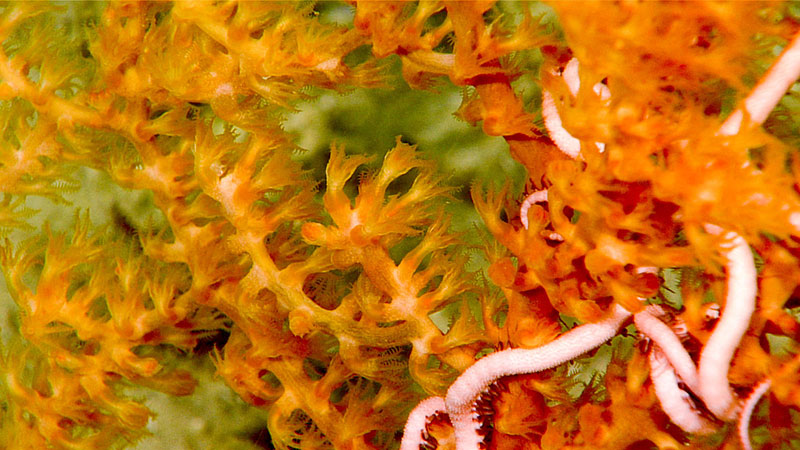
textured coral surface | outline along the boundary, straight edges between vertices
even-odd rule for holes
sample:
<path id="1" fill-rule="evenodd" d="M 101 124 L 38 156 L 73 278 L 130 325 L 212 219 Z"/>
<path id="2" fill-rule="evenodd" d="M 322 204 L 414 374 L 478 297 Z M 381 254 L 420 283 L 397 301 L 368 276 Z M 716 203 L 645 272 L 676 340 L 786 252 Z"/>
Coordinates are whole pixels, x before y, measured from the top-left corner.
<path id="1" fill-rule="evenodd" d="M 800 448 L 800 119 L 800 87 L 790 79 L 761 114 L 751 104 L 770 65 L 783 72 L 798 58 L 776 59 L 800 28 L 800 11 L 794 2 L 633 2 L 355 1 L 344 3 L 227 1 L 119 2 L 101 3 L 13 2 L 0 6 L 0 260 L 10 300 L 0 355 L 0 449 L 100 449 L 147 445 L 148 435 L 213 426 L 168 420 L 153 409 L 170 397 L 202 398 L 230 441 L 186 443 L 185 448 L 398 449 L 410 410 L 428 396 L 462 399 L 448 389 L 461 374 L 491 369 L 497 373 L 467 405 L 483 448 L 675 449 L 680 448 Z M 458 417 L 440 412 L 419 420 L 420 448 L 455 448 Z M 556 362 L 535 373 L 502 367 L 507 348 L 553 351 Z M 737 333 L 713 331 L 729 320 L 741 325 L 728 361 L 710 361 L 702 352 Z M 585 333 L 613 322 L 610 342 L 590 351 L 564 343 L 589 341 Z M 680 367 L 649 326 L 665 330 L 700 379 Z M 420 129 L 451 122 L 454 114 L 472 134 L 426 136 Z M 521 184 L 512 165 L 496 157 L 497 144 L 526 171 Z M 224 408 L 213 405 L 227 394 L 212 390 L 220 380 L 237 395 Z M 709 389 L 712 377 L 731 400 L 719 407 Z M 378 128 L 397 130 L 394 144 L 378 143 Z M 672 389 L 687 413 L 681 417 L 663 389 Z M 98 191 L 79 190 L 96 176 L 107 180 Z M 106 226 L 91 218 L 99 209 L 112 211 Z M 753 290 L 753 311 L 738 305 Z M 681 419 L 702 421 L 694 429 Z"/>

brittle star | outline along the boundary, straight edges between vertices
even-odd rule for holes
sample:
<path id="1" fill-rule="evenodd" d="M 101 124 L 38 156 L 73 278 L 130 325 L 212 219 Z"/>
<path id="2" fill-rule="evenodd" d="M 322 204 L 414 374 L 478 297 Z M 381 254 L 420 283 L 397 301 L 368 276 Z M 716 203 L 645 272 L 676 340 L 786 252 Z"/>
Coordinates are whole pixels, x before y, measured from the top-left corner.
<path id="1" fill-rule="evenodd" d="M 651 378 L 663 409 L 675 423 L 689 433 L 704 433 L 713 429 L 713 425 L 696 412 L 678 386 L 675 369 L 690 389 L 698 393 L 711 411 L 719 417 L 730 420 L 738 409 L 727 376 L 733 353 L 747 328 L 754 309 L 757 290 L 755 265 L 749 245 L 740 235 L 706 223 L 705 228 L 708 233 L 721 236 L 727 241 L 720 247 L 726 259 L 727 285 L 726 305 L 721 317 L 701 354 L 699 371 L 693 369 L 694 363 L 673 332 L 657 318 L 652 309 L 646 309 L 635 316 L 634 320 L 641 332 L 657 343 L 650 356 Z M 478 449 L 482 441 L 479 434 L 480 418 L 474 407 L 476 399 L 494 381 L 509 375 L 536 372 L 554 367 L 583 354 L 609 340 L 630 316 L 630 312 L 615 304 L 609 317 L 599 322 L 581 325 L 563 334 L 548 344 L 532 349 L 508 349 L 483 357 L 465 371 L 450 387 L 445 398 L 433 397 L 422 402 L 410 415 L 401 446 L 402 450 L 412 450 L 421 446 L 427 417 L 442 411 L 447 412 L 454 427 L 457 449 Z M 800 33 L 798 33 L 745 101 L 720 128 L 720 135 L 734 135 L 738 133 L 746 112 L 752 124 L 760 125 L 786 90 L 800 75 Z M 558 147 L 573 159 L 580 155 L 580 142 L 564 130 L 551 96 L 545 91 L 543 105 L 546 126 Z M 750 450 L 748 431 L 750 416 L 759 398 L 769 389 L 770 381 L 766 380 L 758 385 L 744 404 L 739 419 L 739 435 L 745 449 Z M 573 96 L 579 88 L 577 61 L 562 72 Z M 539 191 L 530 196 L 523 205 L 546 201 L 547 191 Z M 789 219 L 795 227 L 800 227 L 800 218 L 793 216 Z M 606 91 L 595 85 L 595 92 L 602 97 Z M 522 214 L 527 229 L 527 207 Z M 600 152 L 605 148 L 597 145 Z"/>

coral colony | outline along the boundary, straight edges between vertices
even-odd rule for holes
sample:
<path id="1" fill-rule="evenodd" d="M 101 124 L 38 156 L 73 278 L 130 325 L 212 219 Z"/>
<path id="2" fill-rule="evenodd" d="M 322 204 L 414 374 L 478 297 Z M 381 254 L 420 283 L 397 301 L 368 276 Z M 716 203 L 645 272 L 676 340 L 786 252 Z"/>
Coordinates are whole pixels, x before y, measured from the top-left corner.
<path id="1" fill-rule="evenodd" d="M 211 353 L 217 374 L 245 403 L 266 411 L 271 444 L 277 449 L 675 449 L 800 448 L 800 94 L 800 14 L 795 3 L 724 2 L 421 2 L 355 1 L 339 5 L 350 19 L 329 21 L 323 3 L 194 1 L 145 3 L 120 1 L 85 9 L 59 3 L 13 2 L 0 7 L 0 188 L 0 229 L 6 237 L 27 231 L 30 240 L 3 240 L 0 259 L 19 327 L 0 353 L 0 449 L 120 449 L 144 437 L 155 414 L 125 389 L 136 386 L 178 396 L 193 394 L 197 375 L 172 361 L 193 358 L 200 340 L 222 333 L 230 336 Z M 482 220 L 485 267 L 469 273 L 462 235 L 452 232 L 447 206 L 455 197 L 434 164 L 400 138 L 378 166 L 331 143 L 324 179 L 315 179 L 296 157 L 295 137 L 284 130 L 284 114 L 322 92 L 393 87 L 401 77 L 410 88 L 433 91 L 447 81 L 464 90 L 456 117 L 506 141 L 511 156 L 527 169 L 526 195 L 473 183 L 472 204 Z M 96 228 L 82 216 L 69 234 L 34 229 L 25 198 L 37 195 L 62 204 L 81 167 L 102 171 L 118 186 L 149 193 L 165 221 L 122 234 Z"/>

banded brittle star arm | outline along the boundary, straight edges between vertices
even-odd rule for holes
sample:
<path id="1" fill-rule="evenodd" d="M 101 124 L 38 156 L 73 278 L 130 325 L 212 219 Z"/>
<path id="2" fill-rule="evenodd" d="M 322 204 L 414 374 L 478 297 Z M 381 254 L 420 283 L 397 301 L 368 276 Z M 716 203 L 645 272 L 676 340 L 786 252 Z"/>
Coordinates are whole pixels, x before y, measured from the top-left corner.
<path id="1" fill-rule="evenodd" d="M 572 159 L 580 158 L 581 148 L 580 140 L 571 135 L 563 126 L 562 121 L 557 109 L 555 100 L 549 91 L 543 89 L 542 98 L 542 114 L 545 126 L 551 139 L 561 151 Z M 565 66 L 561 75 L 565 82 L 571 95 L 577 97 L 580 87 L 579 64 L 577 59 L 572 58 Z M 602 83 L 596 83 L 593 87 L 593 91 L 603 100 L 609 99 L 611 95 L 610 91 L 607 86 Z M 606 146 L 602 143 L 598 142 L 594 144 L 602 152 Z"/>
<path id="2" fill-rule="evenodd" d="M 445 405 L 444 398 L 438 396 L 434 396 L 421 401 L 412 411 L 407 420 L 401 442 L 400 450 L 419 450 L 421 445 L 425 443 L 426 425 L 429 418 L 437 413 L 445 411 Z"/>
<path id="3" fill-rule="evenodd" d="M 734 394 L 728 381 L 728 373 L 733 355 L 749 325 L 750 319 L 754 311 L 757 291 L 757 276 L 754 260 L 749 246 L 743 237 L 731 231 L 725 232 L 718 226 L 706 224 L 706 231 L 715 235 L 722 235 L 726 241 L 722 246 L 722 254 L 726 258 L 727 290 L 725 305 L 719 320 L 702 351 L 698 367 L 699 387 L 698 393 L 710 411 L 720 418 L 731 421 L 735 417 L 739 405 L 734 402 Z"/>
<path id="4" fill-rule="evenodd" d="M 800 32 L 792 39 L 756 86 L 744 100 L 741 106 L 735 110 L 726 120 L 720 128 L 719 135 L 732 136 L 738 134 L 743 123 L 745 112 L 749 117 L 751 124 L 762 124 L 789 88 L 800 76 Z"/>
<path id="5" fill-rule="evenodd" d="M 548 189 L 543 189 L 533 192 L 524 199 L 520 208 L 520 219 L 526 231 L 529 228 L 528 211 L 533 204 L 540 203 L 546 203 L 548 200 Z M 549 239 L 555 241 L 563 241 L 564 239 L 562 235 L 556 232 L 550 232 L 548 236 Z"/>
<path id="6" fill-rule="evenodd" d="M 743 403 L 739 418 L 739 422 L 737 428 L 741 444 L 744 450 L 752 450 L 752 448 L 749 437 L 749 428 L 751 416 L 757 404 L 761 398 L 769 389 L 771 385 L 771 379 L 767 379 L 762 381 L 755 387 L 751 393 Z"/>
<path id="7" fill-rule="evenodd" d="M 520 219 L 522 223 L 524 228 L 527 230 L 529 226 L 528 213 L 529 210 L 532 205 L 538 203 L 543 203 L 548 201 L 548 189 L 541 189 L 543 190 L 534 191 L 524 199 L 521 205 L 520 210 Z"/>
<path id="8" fill-rule="evenodd" d="M 660 347 L 656 345 L 651 351 L 649 356 L 650 376 L 655 392 L 664 411 L 670 419 L 674 423 L 686 432 L 700 434 L 708 434 L 713 432 L 716 428 L 713 423 L 702 416 L 694 407 L 688 394 L 679 387 L 679 379 L 676 375 L 675 371 Z"/>
<path id="9" fill-rule="evenodd" d="M 505 376 L 537 372 L 555 367 L 601 345 L 613 337 L 624 322 L 630 316 L 630 312 L 618 305 L 614 305 L 610 316 L 598 322 L 581 325 L 561 335 L 551 342 L 540 347 L 529 349 L 514 348 L 493 353 L 479 360 L 464 372 L 450 387 L 445 398 L 446 409 L 455 430 L 457 449 L 462 450 L 478 450 L 482 439 L 479 433 L 480 421 L 474 405 L 478 397 L 491 383 Z"/>
<path id="10" fill-rule="evenodd" d="M 665 313 L 659 305 L 651 305 L 634 315 L 634 323 L 639 331 L 653 341 L 659 348 L 667 362 L 683 381 L 690 390 L 697 393 L 699 383 L 696 365 L 676 334 L 670 327 L 658 318 Z"/>

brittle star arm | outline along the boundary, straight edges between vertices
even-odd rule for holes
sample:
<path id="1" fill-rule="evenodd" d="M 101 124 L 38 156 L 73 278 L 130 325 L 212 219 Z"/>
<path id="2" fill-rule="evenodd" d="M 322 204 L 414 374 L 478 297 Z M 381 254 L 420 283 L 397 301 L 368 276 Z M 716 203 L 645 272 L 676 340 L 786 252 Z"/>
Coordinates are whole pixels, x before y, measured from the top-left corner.
<path id="1" fill-rule="evenodd" d="M 479 360 L 462 374 L 450 387 L 445 398 L 445 405 L 455 431 L 456 445 L 459 450 L 477 450 L 482 440 L 478 432 L 480 423 L 474 404 L 480 394 L 487 389 L 490 384 L 503 377 L 511 375 L 537 372 L 555 367 L 601 345 L 615 335 L 622 324 L 630 316 L 630 312 L 615 304 L 610 317 L 598 322 L 581 325 L 561 335 L 553 341 L 540 347 L 529 349 L 509 349 L 491 354 Z"/>
<path id="2" fill-rule="evenodd" d="M 439 412 L 445 412 L 445 403 L 443 397 L 435 396 L 421 401 L 412 411 L 407 420 L 401 442 L 400 450 L 419 450 L 421 445 L 425 443 L 425 429 L 428 418 Z"/>
<path id="3" fill-rule="evenodd" d="M 656 305 L 650 305 L 644 310 L 634 315 L 634 322 L 639 332 L 651 339 L 658 347 L 670 366 L 670 370 L 674 370 L 690 390 L 697 393 L 699 383 L 696 365 L 673 330 L 657 317 L 664 314 L 663 308 Z"/>
<path id="4" fill-rule="evenodd" d="M 543 90 L 542 107 L 542 112 L 544 123 L 550 137 L 559 149 L 570 158 L 575 159 L 580 156 L 581 148 L 580 140 L 574 137 L 564 128 L 553 97 L 548 90 Z M 580 88 L 579 65 L 577 58 L 573 58 L 565 65 L 562 76 L 572 96 L 576 97 Z M 593 90 L 602 100 L 607 100 L 611 94 L 607 86 L 602 83 L 598 83 L 594 85 Z M 602 143 L 596 141 L 595 145 L 602 152 L 606 146 Z"/>
<path id="5" fill-rule="evenodd" d="M 547 90 L 543 90 L 542 113 L 544 119 L 544 123 L 550 137 L 559 149 L 565 154 L 573 159 L 578 158 L 580 154 L 580 141 L 563 128 L 562 122 L 552 95 Z"/>
<path id="6" fill-rule="evenodd" d="M 688 394 L 679 387 L 675 371 L 660 347 L 655 345 L 649 354 L 650 376 L 655 391 L 663 410 L 673 423 L 677 425 L 686 432 L 700 434 L 708 434 L 714 431 L 714 424 L 702 416 L 694 407 Z"/>
<path id="7" fill-rule="evenodd" d="M 522 203 L 520 209 L 520 219 L 522 223 L 524 228 L 527 230 L 529 226 L 528 211 L 533 204 L 539 203 L 543 203 L 548 201 L 548 189 L 543 189 L 541 190 L 535 191 L 526 197 Z"/>
<path id="8" fill-rule="evenodd" d="M 752 450 L 749 437 L 749 428 L 751 415 L 757 404 L 761 398 L 769 389 L 771 385 L 771 379 L 766 379 L 759 383 L 744 402 L 742 408 L 739 418 L 738 431 L 740 441 L 744 450 Z"/>
<path id="9" fill-rule="evenodd" d="M 731 136 L 737 134 L 741 127 L 745 111 L 749 116 L 750 121 L 755 124 L 762 124 L 769 114 L 792 84 L 800 77 L 800 32 L 793 37 L 793 38 L 767 72 L 743 102 L 743 105 L 738 108 L 728 117 L 719 130 L 720 135 Z"/>
<path id="10" fill-rule="evenodd" d="M 728 371 L 734 353 L 741 339 L 749 326 L 750 319 L 754 311 L 757 291 L 757 275 L 754 261 L 749 245 L 741 236 L 733 232 L 725 232 L 724 237 L 727 242 L 722 246 L 723 254 L 726 258 L 727 286 L 726 302 L 720 318 L 702 351 L 698 368 L 699 386 L 698 394 L 712 413 L 721 418 L 728 420 L 734 419 L 738 407 L 734 402 L 734 394 L 728 382 Z M 710 234 L 719 235 L 723 233 L 722 229 L 714 225 L 707 224 L 705 228 Z"/>
<path id="11" fill-rule="evenodd" d="M 526 197 L 522 203 L 520 209 L 520 219 L 526 231 L 529 228 L 528 211 L 533 204 L 540 203 L 544 203 L 548 201 L 548 189 L 543 189 L 541 190 L 535 191 Z M 562 241 L 564 240 L 563 236 L 556 232 L 551 232 L 548 237 L 550 240 L 557 241 Z"/>

